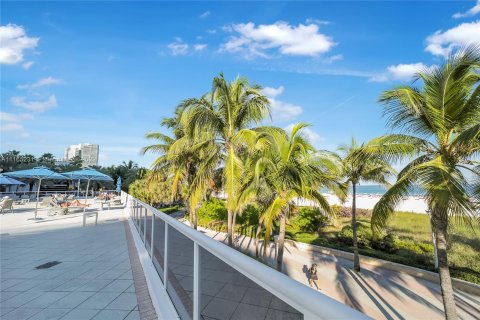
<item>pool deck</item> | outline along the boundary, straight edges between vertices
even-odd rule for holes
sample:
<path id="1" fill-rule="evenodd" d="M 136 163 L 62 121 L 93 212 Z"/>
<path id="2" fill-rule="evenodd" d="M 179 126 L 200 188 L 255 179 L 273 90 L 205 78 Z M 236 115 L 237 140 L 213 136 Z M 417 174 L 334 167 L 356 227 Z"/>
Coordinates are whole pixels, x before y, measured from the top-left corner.
<path id="1" fill-rule="evenodd" d="M 95 225 L 95 217 L 87 217 L 87 226 L 83 228 L 83 213 L 69 215 L 48 217 L 45 208 L 39 211 L 38 220 L 33 220 L 34 204 L 17 205 L 14 214 L 8 213 L 0 216 L 0 318 L 20 320 L 25 319 L 79 319 L 124 319 L 131 320 L 143 318 L 138 302 L 150 297 L 139 285 L 133 274 L 139 274 L 138 270 L 132 270 L 132 252 L 129 251 L 123 212 L 122 207 L 102 211 L 98 208 L 88 208 L 89 212 L 99 211 L 98 225 Z M 36 267 L 52 261 L 61 262 L 49 268 L 36 269 Z M 150 308 L 148 318 L 156 320 L 156 315 Z"/>

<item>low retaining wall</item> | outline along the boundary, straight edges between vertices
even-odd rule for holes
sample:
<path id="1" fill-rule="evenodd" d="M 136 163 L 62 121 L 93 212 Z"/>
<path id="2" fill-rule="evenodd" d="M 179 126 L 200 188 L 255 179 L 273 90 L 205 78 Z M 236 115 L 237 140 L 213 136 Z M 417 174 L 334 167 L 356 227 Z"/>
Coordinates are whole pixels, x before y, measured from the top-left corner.
<path id="1" fill-rule="evenodd" d="M 360 255 L 360 260 L 361 264 L 366 264 L 380 267 L 394 271 L 404 273 L 430 281 L 430 282 L 439 283 L 439 277 L 438 273 L 409 266 L 376 258 Z M 347 259 L 353 261 L 353 253 L 325 247 L 308 244 L 285 239 L 285 245 L 290 246 L 307 251 L 312 251 L 324 254 L 331 255 Z M 452 284 L 454 288 L 468 293 L 480 296 L 480 286 L 460 279 L 452 278 Z"/>

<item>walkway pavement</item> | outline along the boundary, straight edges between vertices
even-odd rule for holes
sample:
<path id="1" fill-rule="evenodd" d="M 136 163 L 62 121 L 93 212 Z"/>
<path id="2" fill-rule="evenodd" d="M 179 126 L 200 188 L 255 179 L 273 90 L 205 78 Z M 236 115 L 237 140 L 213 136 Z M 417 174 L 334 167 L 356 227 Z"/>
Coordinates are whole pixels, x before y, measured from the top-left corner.
<path id="1" fill-rule="evenodd" d="M 379 267 L 363 264 L 361 273 L 352 272 L 353 263 L 349 260 L 331 255 L 307 251 L 287 245 L 284 254 L 284 272 L 295 280 L 308 285 L 307 272 L 312 263 L 317 263 L 318 267 L 319 284 L 321 292 L 366 314 L 376 319 L 444 319 L 443 307 L 439 285 L 426 280 Z M 480 319 L 480 297 L 456 290 L 455 294 L 458 316 L 462 319 Z M 236 242 L 243 252 L 248 252 L 253 256 L 255 251 L 254 241 L 251 237 L 238 236 Z M 198 229 L 205 234 L 222 242 L 226 242 L 226 234 L 203 228 Z M 275 265 L 274 256 L 274 250 L 273 245 L 266 250 L 270 265 Z M 176 218 L 181 219 L 181 215 L 177 214 Z"/>
<path id="2" fill-rule="evenodd" d="M 122 209 L 100 211 L 98 226 L 94 225 L 94 217 L 87 218 L 87 226 L 82 228 L 82 214 L 52 217 L 48 217 L 45 210 L 40 211 L 38 221 L 31 220 L 34 215 L 30 204 L 19 208 L 15 214 L 8 213 L 0 217 L 0 318 L 5 320 L 68 319 L 126 319 L 131 320 L 140 319 L 125 232 Z M 58 264 L 44 268 L 37 268 L 49 262 Z"/>

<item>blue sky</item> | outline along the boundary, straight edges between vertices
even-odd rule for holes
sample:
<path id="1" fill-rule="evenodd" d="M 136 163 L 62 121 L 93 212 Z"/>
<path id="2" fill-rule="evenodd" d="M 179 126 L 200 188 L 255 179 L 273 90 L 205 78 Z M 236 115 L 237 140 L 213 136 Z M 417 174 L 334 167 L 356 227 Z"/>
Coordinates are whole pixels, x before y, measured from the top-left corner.
<path id="1" fill-rule="evenodd" d="M 61 158 L 66 145 L 81 143 L 100 143 L 100 165 L 111 165 L 130 159 L 149 167 L 154 157 L 139 155 L 140 148 L 150 142 L 142 138 L 147 131 L 163 130 L 159 125 L 161 118 L 169 115 L 182 99 L 199 96 L 209 90 L 212 78 L 222 71 L 229 80 L 241 75 L 266 88 L 265 93 L 271 98 L 273 123 L 284 128 L 298 121 L 306 121 L 312 125 L 307 133 L 318 148 L 334 150 L 338 145 L 349 141 L 352 136 L 365 141 L 389 131 L 381 114 L 382 108 L 376 101 L 382 90 L 407 82 L 416 71 L 441 62 L 453 47 L 480 40 L 480 2 L 471 1 L 441 2 L 248 2 L 244 3 L 188 2 L 169 3 L 165 2 L 2 2 L 0 38 L 1 94 L 1 152 L 14 149 L 37 155 L 48 151 Z"/>

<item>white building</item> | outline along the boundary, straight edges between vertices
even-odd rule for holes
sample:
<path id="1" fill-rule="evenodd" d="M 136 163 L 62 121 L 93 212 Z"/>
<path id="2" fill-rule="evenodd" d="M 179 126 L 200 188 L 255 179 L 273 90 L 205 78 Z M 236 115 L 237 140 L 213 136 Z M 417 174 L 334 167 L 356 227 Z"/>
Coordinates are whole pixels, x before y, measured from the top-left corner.
<path id="1" fill-rule="evenodd" d="M 82 143 L 84 144 L 71 145 L 65 149 L 64 159 L 67 161 L 71 159 L 76 156 L 80 156 L 82 160 L 83 167 L 92 166 L 98 166 L 99 150 L 99 145 L 95 144 Z"/>

